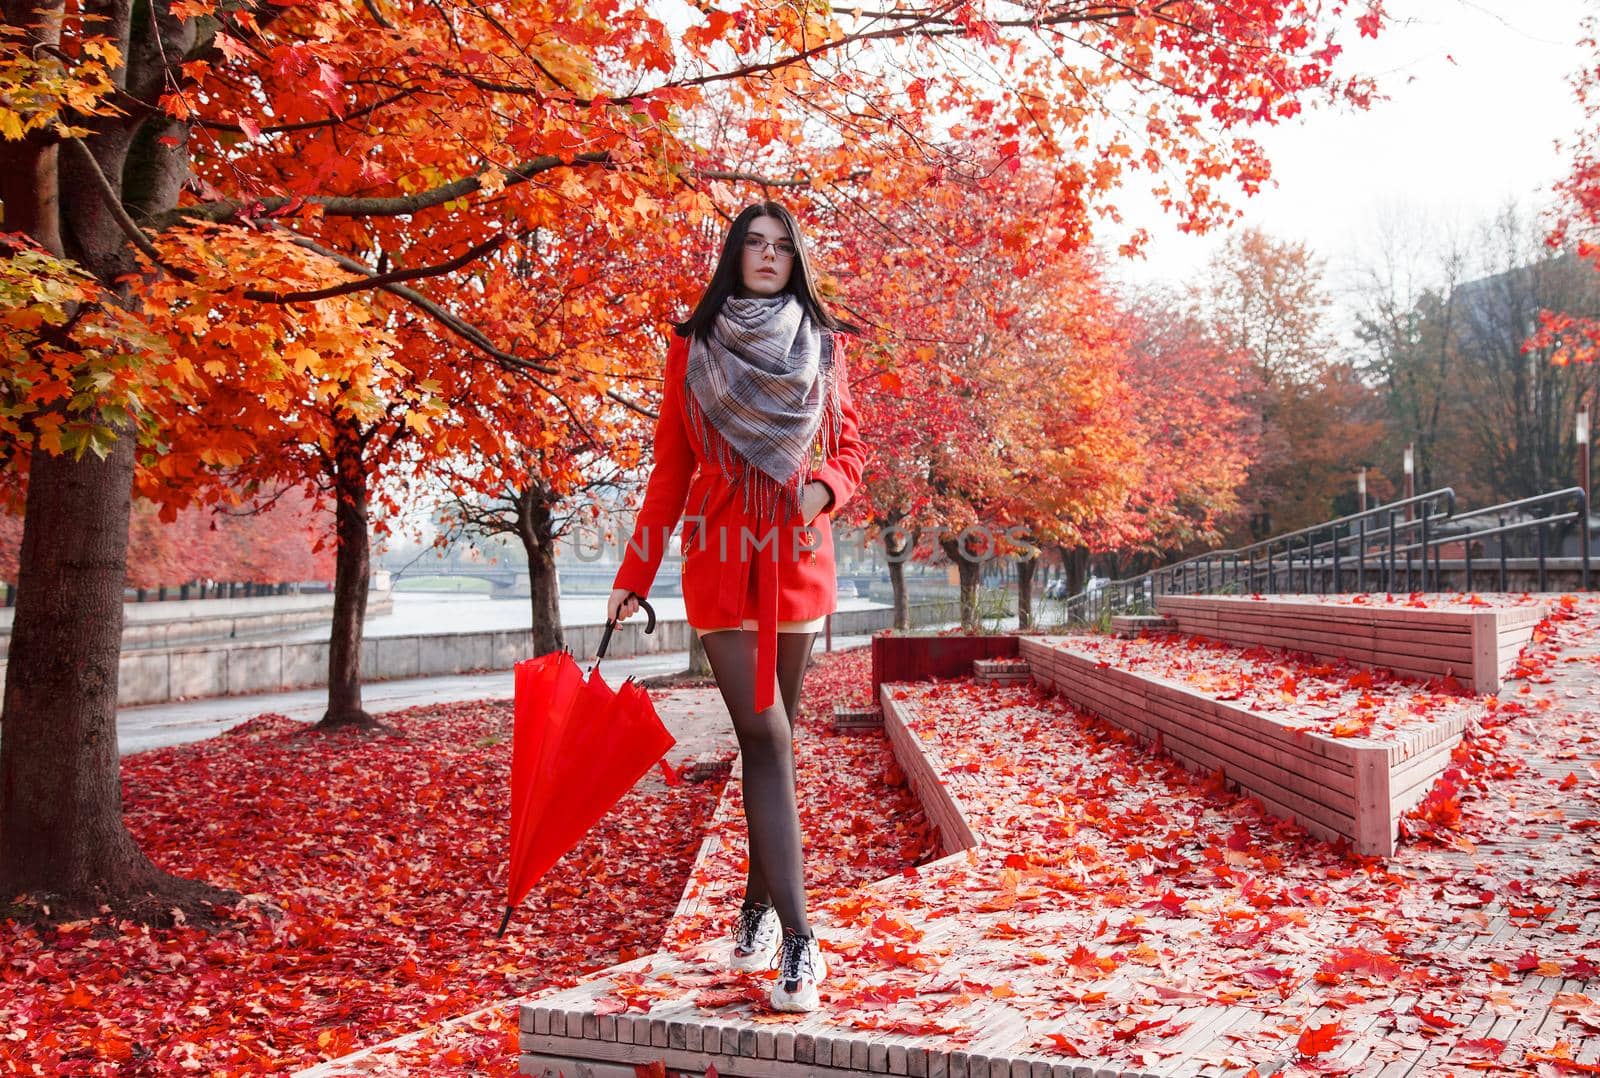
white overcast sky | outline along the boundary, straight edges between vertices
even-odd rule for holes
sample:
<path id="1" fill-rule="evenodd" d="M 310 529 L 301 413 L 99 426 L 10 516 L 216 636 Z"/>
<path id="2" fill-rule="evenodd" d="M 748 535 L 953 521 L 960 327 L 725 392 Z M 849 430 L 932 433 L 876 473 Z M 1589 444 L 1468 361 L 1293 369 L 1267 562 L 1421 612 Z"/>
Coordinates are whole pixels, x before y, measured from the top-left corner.
<path id="1" fill-rule="evenodd" d="M 1432 219 L 1471 222 L 1488 216 L 1513 197 L 1531 208 L 1545 205 L 1566 164 L 1554 143 L 1579 128 L 1582 115 L 1567 80 L 1586 60 L 1578 44 L 1583 16 L 1600 5 L 1589 0 L 1388 0 L 1394 24 L 1378 39 L 1346 40 L 1342 71 L 1376 75 L 1387 98 L 1364 112 L 1310 110 L 1292 125 L 1260 130 L 1256 136 L 1272 159 L 1276 185 L 1243 203 L 1243 224 L 1260 226 L 1276 237 L 1298 240 L 1329 259 L 1329 277 L 1336 278 L 1369 242 L 1384 211 L 1422 212 Z M 1154 202 L 1129 192 L 1120 204 L 1129 222 L 1152 232 L 1145 262 L 1118 260 L 1113 273 L 1132 282 L 1182 285 L 1201 272 L 1209 255 L 1226 241 L 1226 230 L 1198 238 L 1182 234 Z"/>

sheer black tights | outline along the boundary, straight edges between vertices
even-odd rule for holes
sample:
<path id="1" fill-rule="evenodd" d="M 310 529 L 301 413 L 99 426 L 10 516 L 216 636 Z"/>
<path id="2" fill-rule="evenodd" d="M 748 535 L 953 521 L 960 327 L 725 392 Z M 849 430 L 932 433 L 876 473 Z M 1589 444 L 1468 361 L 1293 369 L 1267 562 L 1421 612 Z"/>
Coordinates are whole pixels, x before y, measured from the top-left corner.
<path id="1" fill-rule="evenodd" d="M 811 934 L 806 914 L 802 841 L 796 801 L 793 729 L 803 678 L 816 633 L 778 633 L 777 638 L 777 699 L 774 705 L 756 715 L 753 711 L 757 632 L 746 630 L 724 630 L 706 634 L 701 642 L 733 722 L 743 762 L 743 798 L 749 841 L 749 866 L 745 902 L 771 902 L 784 926 L 803 936 Z"/>

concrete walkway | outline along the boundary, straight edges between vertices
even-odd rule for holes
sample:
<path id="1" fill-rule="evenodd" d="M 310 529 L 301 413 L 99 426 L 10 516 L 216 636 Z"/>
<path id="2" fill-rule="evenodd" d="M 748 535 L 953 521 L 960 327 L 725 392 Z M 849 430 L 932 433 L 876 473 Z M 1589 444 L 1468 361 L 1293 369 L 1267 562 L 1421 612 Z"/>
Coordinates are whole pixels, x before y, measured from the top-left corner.
<path id="1" fill-rule="evenodd" d="M 119 751 L 122 755 L 209 738 L 260 714 L 275 713 L 309 723 L 318 721 L 326 709 L 326 688 L 254 695 L 216 697 L 119 709 L 117 727 Z M 497 698 L 510 699 L 513 693 L 511 670 L 493 672 L 368 682 L 361 688 L 365 709 L 374 714 L 421 705 Z M 603 660 L 602 673 L 613 686 L 630 676 L 637 679 L 685 672 L 689 663 L 688 651 L 658 653 L 640 657 Z M 834 636 L 834 651 L 870 645 L 870 636 Z M 578 660 L 581 668 L 587 674 L 593 661 L 592 656 Z M 817 652 L 824 650 L 824 638 L 819 634 L 814 647 Z"/>

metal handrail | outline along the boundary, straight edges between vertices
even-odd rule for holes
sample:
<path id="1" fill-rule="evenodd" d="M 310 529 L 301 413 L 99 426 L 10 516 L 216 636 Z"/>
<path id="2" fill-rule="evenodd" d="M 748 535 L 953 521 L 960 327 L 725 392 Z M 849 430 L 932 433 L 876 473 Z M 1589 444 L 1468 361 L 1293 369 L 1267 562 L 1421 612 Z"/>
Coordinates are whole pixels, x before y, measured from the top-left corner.
<path id="1" fill-rule="evenodd" d="M 1441 547 L 1462 544 L 1468 589 L 1473 585 L 1473 545 L 1496 538 L 1500 589 L 1505 590 L 1508 573 L 1507 536 L 1531 533 L 1535 541 L 1539 588 L 1547 585 L 1546 533 L 1552 527 L 1579 520 L 1582 588 L 1588 591 L 1591 565 L 1588 494 L 1577 486 L 1457 514 L 1454 488 L 1445 487 L 1237 548 L 1206 552 L 1141 574 L 1082 591 L 1064 601 L 1067 621 L 1094 621 L 1108 611 L 1151 610 L 1160 594 L 1196 594 L 1221 590 L 1280 591 L 1280 578 L 1293 592 L 1298 575 L 1308 591 L 1347 592 L 1347 577 L 1357 591 L 1366 591 L 1369 577 L 1383 590 L 1392 591 L 1403 575 L 1406 590 L 1441 590 Z M 1528 512 L 1549 505 L 1546 514 L 1506 524 L 1505 515 Z M 1500 522 L 1488 528 L 1476 528 L 1466 522 L 1497 514 Z M 1577 502 L 1569 511 L 1554 512 L 1562 501 Z M 1449 529 L 1446 524 L 1465 524 L 1469 531 Z M 1420 589 L 1415 563 L 1417 556 L 1421 560 Z"/>

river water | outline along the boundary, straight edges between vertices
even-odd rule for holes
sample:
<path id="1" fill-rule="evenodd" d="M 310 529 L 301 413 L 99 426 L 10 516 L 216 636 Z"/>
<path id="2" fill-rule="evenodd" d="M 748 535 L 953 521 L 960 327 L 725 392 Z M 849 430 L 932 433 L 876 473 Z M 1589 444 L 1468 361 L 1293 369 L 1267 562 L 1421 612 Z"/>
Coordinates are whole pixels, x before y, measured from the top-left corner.
<path id="1" fill-rule="evenodd" d="M 528 629 L 532 619 L 530 599 L 495 599 L 482 595 L 461 595 L 434 593 L 395 592 L 393 613 L 368 617 L 364 634 L 369 637 Z M 563 597 L 560 604 L 563 625 L 604 624 L 607 595 Z M 682 620 L 685 616 L 683 599 L 677 595 L 649 599 L 659 620 Z M 264 638 L 298 642 L 327 640 L 328 627 L 310 627 Z M 861 598 L 839 598 L 836 604 L 839 610 L 872 609 L 885 605 Z M 647 621 L 642 609 L 625 623 L 643 626 Z"/>

